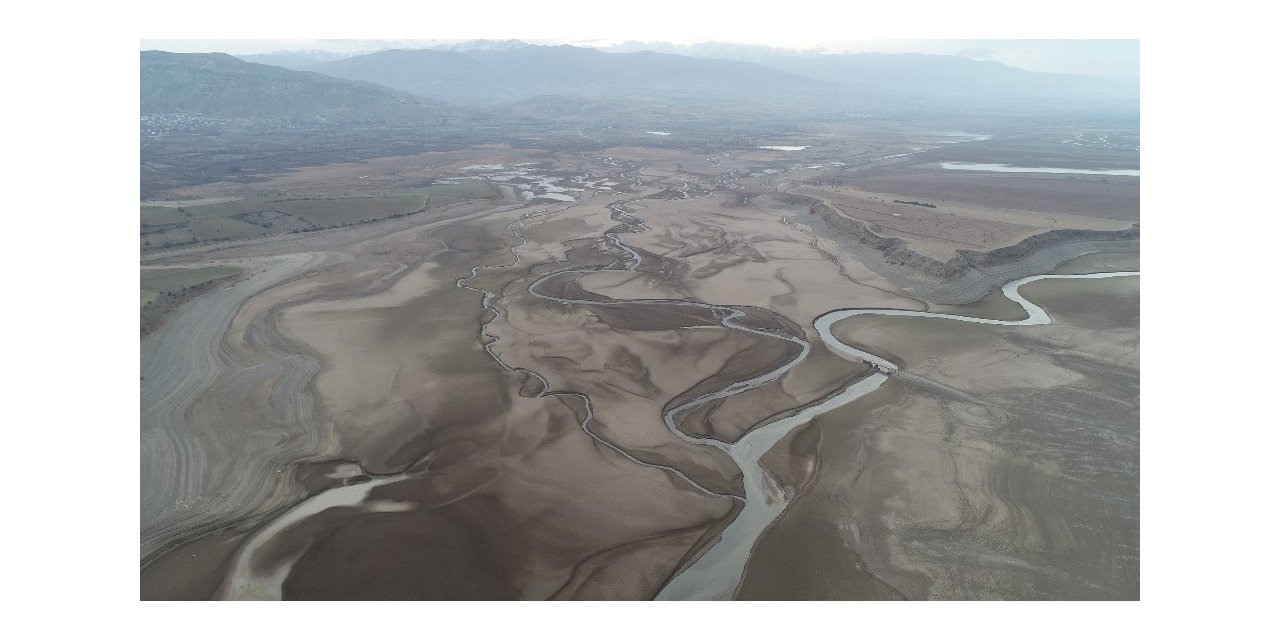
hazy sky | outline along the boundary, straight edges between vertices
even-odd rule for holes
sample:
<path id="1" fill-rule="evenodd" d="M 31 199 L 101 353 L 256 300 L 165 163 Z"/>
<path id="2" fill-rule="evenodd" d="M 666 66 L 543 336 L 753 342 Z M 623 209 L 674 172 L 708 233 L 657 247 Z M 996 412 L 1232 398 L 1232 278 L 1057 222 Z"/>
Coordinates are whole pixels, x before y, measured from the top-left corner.
<path id="1" fill-rule="evenodd" d="M 716 38 L 717 41 L 801 49 L 822 49 L 830 53 L 843 52 L 927 53 L 961 55 L 983 60 L 993 60 L 1025 69 L 1048 72 L 1133 77 L 1139 76 L 1139 44 L 1137 40 L 996 40 L 992 39 L 952 40 L 841 40 L 815 38 L 773 37 L 748 40 Z M 238 55 L 287 50 L 323 50 L 339 52 L 373 51 L 390 48 L 428 47 L 442 40 L 384 40 L 350 39 L 278 40 L 256 39 L 216 40 L 205 39 L 175 40 L 149 39 L 141 41 L 141 49 L 158 49 L 177 52 L 201 52 L 218 51 Z M 622 39 L 559 39 L 519 38 L 535 44 L 573 44 L 581 46 L 606 46 Z M 654 38 L 629 38 L 649 42 L 664 41 L 692 45 L 700 40 Z"/>

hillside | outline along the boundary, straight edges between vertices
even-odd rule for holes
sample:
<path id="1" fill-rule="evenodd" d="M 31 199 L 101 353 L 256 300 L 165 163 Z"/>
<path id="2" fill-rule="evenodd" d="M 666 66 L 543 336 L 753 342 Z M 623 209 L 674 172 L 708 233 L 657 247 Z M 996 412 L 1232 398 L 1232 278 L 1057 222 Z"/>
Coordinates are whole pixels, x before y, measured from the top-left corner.
<path id="1" fill-rule="evenodd" d="M 725 96 L 808 90 L 820 87 L 819 82 L 782 71 L 738 61 L 702 59 L 654 52 L 611 54 L 592 49 L 569 46 L 531 46 L 453 50 L 404 49 L 384 51 L 315 65 L 309 69 L 339 78 L 372 82 L 418 95 L 450 101 L 491 104 L 544 95 L 560 95 L 590 97 L 617 97 L 663 94 L 674 99 L 710 95 Z"/>
<path id="2" fill-rule="evenodd" d="M 602 50 L 622 54 L 651 51 L 702 58 L 741 61 L 815 80 L 858 98 L 880 103 L 913 99 L 922 99 L 949 106 L 985 107 L 1002 105 L 1075 106 L 1087 107 L 1129 105 L 1136 109 L 1139 87 L 1136 79 L 1055 74 L 1031 71 L 992 61 L 982 61 L 954 55 L 861 53 L 853 54 L 827 54 L 815 50 L 801 51 L 766 46 L 713 43 L 681 45 L 659 42 L 626 42 Z"/>
<path id="3" fill-rule="evenodd" d="M 222 53 L 184 54 L 157 51 L 141 52 L 141 115 L 148 116 L 171 114 L 196 114 L 209 118 L 299 126 L 433 123 L 456 115 L 456 109 L 442 102 L 425 99 L 368 83 L 341 79 L 306 71 L 295 71 L 269 65 L 250 63 Z"/>

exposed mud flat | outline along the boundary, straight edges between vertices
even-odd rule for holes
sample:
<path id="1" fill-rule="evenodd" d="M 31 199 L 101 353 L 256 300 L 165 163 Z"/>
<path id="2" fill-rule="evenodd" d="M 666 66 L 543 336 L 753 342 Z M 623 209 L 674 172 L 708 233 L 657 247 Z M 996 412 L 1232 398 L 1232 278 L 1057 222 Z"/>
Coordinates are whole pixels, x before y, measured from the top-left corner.
<path id="1" fill-rule="evenodd" d="M 794 220 L 811 228 L 814 234 L 830 241 L 844 251 L 856 256 L 867 266 L 897 283 L 912 297 L 935 304 L 960 305 L 976 301 L 1001 284 L 1024 277 L 1051 271 L 1059 265 L 1084 255 L 1095 253 L 1137 252 L 1140 233 L 1137 224 L 1120 230 L 1051 229 L 1025 238 L 1017 243 L 982 252 L 959 250 L 945 263 L 906 248 L 900 240 L 875 233 L 867 224 L 841 215 L 825 204 L 811 206 L 809 212 L 795 215 Z"/>
<path id="2" fill-rule="evenodd" d="M 760 544 L 785 531 L 803 537 L 799 524 L 818 519 L 830 524 L 788 545 L 795 562 L 753 564 L 743 593 L 765 593 L 774 580 L 787 579 L 789 567 L 825 564 L 856 553 L 861 568 L 892 589 L 882 589 L 868 578 L 859 583 L 866 597 L 902 595 L 912 599 L 1136 599 L 1138 595 L 1138 310 L 1137 277 L 1102 280 L 1046 281 L 1026 285 L 1022 293 L 1054 317 L 1054 324 L 1036 327 L 996 327 L 930 319 L 857 317 L 836 328 L 843 341 L 869 344 L 903 365 L 903 371 L 940 383 L 936 386 L 895 379 L 859 403 L 830 413 L 814 421 L 822 436 L 817 453 L 821 470 L 812 488 L 782 518 Z M 980 400 L 975 402 L 943 389 L 952 388 Z"/>
<path id="3" fill-rule="evenodd" d="M 346 295 L 310 296 L 274 310 L 274 324 L 321 363 L 309 386 L 323 410 L 333 452 L 361 462 L 361 473 L 341 487 L 317 487 L 317 498 L 375 481 L 377 485 L 348 505 L 273 519 L 297 518 L 281 530 L 262 529 L 269 537 L 240 550 L 239 569 L 225 579 L 226 563 L 205 567 L 206 575 L 175 576 L 171 557 L 161 558 L 143 577 L 149 597 L 162 597 L 164 583 L 182 579 L 225 597 L 330 597 L 513 598 L 585 597 L 593 593 L 628 599 L 649 597 L 734 508 L 731 500 L 708 495 L 658 468 L 636 465 L 582 431 L 582 405 L 570 398 L 541 397 L 539 385 L 498 368 L 475 337 L 486 314 L 475 295 L 442 274 L 455 271 L 457 262 L 502 264 L 509 257 L 504 218 L 499 214 L 471 229 L 418 231 L 408 239 L 434 245 L 418 267 L 376 268 L 385 246 L 401 246 L 404 238 L 348 248 L 328 276 L 342 284 Z M 660 462 L 683 465 L 732 491 L 733 477 L 701 457 L 679 452 L 683 442 L 652 440 L 666 433 L 659 416 L 663 402 L 683 389 L 677 371 L 693 382 L 714 372 L 718 349 L 744 350 L 723 337 L 694 332 L 674 344 L 645 327 L 619 331 L 579 310 L 572 315 L 600 327 L 599 364 L 609 367 L 609 388 L 593 389 L 599 433 Z M 506 357 L 520 359 L 519 325 L 527 333 L 541 312 L 553 333 L 533 342 L 532 361 L 561 362 L 567 352 L 548 340 L 564 330 L 565 310 L 534 302 L 529 312 L 493 328 Z M 625 349 L 644 351 L 645 338 L 621 340 L 635 333 L 652 336 L 651 349 L 685 356 L 684 360 L 645 354 L 644 361 L 668 362 L 671 376 L 659 371 L 656 379 L 678 383 L 666 391 L 655 387 L 637 355 L 630 358 L 639 369 L 628 371 Z M 549 383 L 574 387 L 591 359 L 583 356 L 560 382 L 553 366 L 541 365 Z M 527 275 L 520 266 L 489 280 L 498 291 Z M 597 233 L 615 224 L 603 208 L 589 215 L 600 223 Z M 637 409 L 634 392 L 649 390 L 651 410 Z M 563 347 L 591 349 L 592 340 L 580 336 Z M 649 579 L 616 567 L 648 567 Z M 372 508 L 380 501 L 409 505 L 404 509 Z M 493 555 L 497 549 L 522 549 L 522 555 Z M 547 248 L 551 254 L 568 255 L 572 250 Z M 579 571 L 580 562 L 597 568 Z M 457 552 L 440 556 L 441 547 Z"/>
<path id="4" fill-rule="evenodd" d="M 1055 325 L 998 328 L 936 319 L 860 317 L 835 326 L 839 339 L 883 355 L 902 370 L 889 375 L 829 351 L 813 327 L 814 318 L 837 307 L 895 308 L 1016 321 L 1022 308 L 990 288 L 1031 272 L 1088 273 L 1136 268 L 1136 241 L 1052 243 L 996 258 L 957 278 L 924 279 L 814 215 L 810 205 L 779 192 L 792 169 L 754 164 L 788 154 L 765 150 L 715 155 L 620 148 L 587 163 L 618 175 L 612 186 L 542 155 L 459 153 L 344 165 L 276 179 L 300 190 L 310 179 L 403 179 L 405 165 L 432 181 L 451 175 L 508 182 L 533 176 L 533 161 L 549 195 L 572 187 L 574 202 L 529 202 L 503 186 L 504 201 L 455 205 L 429 214 L 337 230 L 173 252 L 155 261 L 302 257 L 252 290 L 193 304 L 227 307 L 221 324 L 177 323 L 199 348 L 175 359 L 210 363 L 176 395 L 144 390 L 144 598 L 316 599 L 632 599 L 734 596 L 747 599 L 1134 598 L 1137 592 L 1137 281 L 1033 282 L 1022 293 L 1054 315 Z M 740 167 L 768 196 L 725 200 Z M 716 556 L 731 556 L 710 590 L 686 588 Z M 816 408 L 878 375 L 854 403 Z M 1018 231 L 981 248 L 985 254 L 1036 235 Z M 1103 232 L 1129 224 L 1112 220 L 1078 228 Z M 929 240 L 962 248 L 969 235 Z M 1042 224 L 1029 212 L 1006 228 Z"/>

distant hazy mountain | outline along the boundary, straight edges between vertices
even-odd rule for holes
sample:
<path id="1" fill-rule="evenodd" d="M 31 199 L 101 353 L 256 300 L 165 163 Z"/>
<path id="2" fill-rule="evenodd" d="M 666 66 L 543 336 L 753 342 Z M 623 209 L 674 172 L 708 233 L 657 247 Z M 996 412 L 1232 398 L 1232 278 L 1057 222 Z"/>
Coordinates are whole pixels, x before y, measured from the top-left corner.
<path id="1" fill-rule="evenodd" d="M 553 95 L 542 95 L 518 100 L 504 106 L 502 112 L 515 118 L 543 120 L 590 121 L 606 122 L 619 119 L 620 114 L 630 115 L 636 108 L 633 101 L 615 101 Z"/>
<path id="2" fill-rule="evenodd" d="M 463 42 L 438 44 L 429 48 L 439 50 L 449 50 L 462 52 L 475 51 L 510 51 L 534 46 L 519 40 L 472 40 Z"/>
<path id="3" fill-rule="evenodd" d="M 818 54 L 772 57 L 761 64 L 864 91 L 886 94 L 939 96 L 980 96 L 994 98 L 1043 97 L 1057 96 L 1082 98 L 1091 97 L 1137 98 L 1137 82 L 1107 78 L 1044 73 L 1024 70 L 993 61 L 980 61 L 960 56 L 917 54 L 889 54 L 865 53 L 840 55 Z"/>
<path id="4" fill-rule="evenodd" d="M 704 95 L 726 96 L 804 90 L 820 86 L 818 82 L 786 72 L 737 61 L 704 59 L 650 52 L 615 54 L 572 46 L 538 46 L 513 41 L 501 46 L 483 46 L 479 43 L 448 50 L 391 50 L 315 65 L 309 69 L 341 78 L 373 82 L 426 97 L 477 103 L 507 102 L 542 95 L 621 98 L 630 95 L 689 97 Z"/>
<path id="5" fill-rule="evenodd" d="M 340 52 L 320 50 L 274 51 L 269 53 L 237 55 L 236 57 L 249 62 L 272 65 L 295 70 L 304 70 L 319 64 L 402 47 L 386 46 L 358 52 Z M 409 48 L 464 52 L 473 51 L 490 51 L 511 50 L 532 46 L 520 40 L 471 40 L 456 42 L 444 42 L 432 45 L 429 41 Z"/>
<path id="6" fill-rule="evenodd" d="M 697 57 L 743 61 L 840 86 L 862 97 L 897 98 L 969 99 L 982 103 L 1043 101 L 1047 103 L 1064 100 L 1089 102 L 1130 103 L 1136 111 L 1139 89 L 1138 80 L 1043 73 L 1020 69 L 992 61 L 980 61 L 960 56 L 917 54 L 827 54 L 817 50 L 795 50 L 763 46 L 720 43 L 701 43 L 690 45 L 632 41 L 601 49 L 614 52 L 656 51 Z"/>
<path id="7" fill-rule="evenodd" d="M 614 99 L 551 95 L 543 95 L 517 100 L 493 109 L 494 114 L 506 117 L 511 123 L 529 120 L 568 124 L 641 128 L 648 127 L 661 129 L 679 122 L 714 119 L 721 122 L 743 116 L 741 112 L 725 112 L 715 108 L 708 108 L 692 104 L 676 105 L 660 100 L 634 97 Z"/>
<path id="8" fill-rule="evenodd" d="M 627 41 L 619 44 L 595 48 L 599 50 L 614 53 L 630 53 L 644 51 L 651 51 L 703 58 L 735 60 L 756 63 L 767 62 L 778 57 L 790 57 L 823 54 L 821 49 L 799 50 L 761 45 L 752 45 L 710 42 L 706 42 L 684 45 L 662 42 Z"/>
<path id="9" fill-rule="evenodd" d="M 363 53 L 344 53 L 316 50 L 306 50 L 304 51 L 275 51 L 270 53 L 242 55 L 236 56 L 242 60 L 255 63 L 271 65 L 296 70 L 301 70 L 320 63 L 338 60 Z"/>
<path id="10" fill-rule="evenodd" d="M 223 118 L 297 125 L 338 124 L 404 124 L 434 122 L 456 115 L 457 109 L 444 103 L 414 96 L 382 86 L 336 78 L 320 74 L 252 63 L 222 53 L 192 54 L 146 51 L 141 53 L 141 111 L 143 115 L 181 113 Z"/>

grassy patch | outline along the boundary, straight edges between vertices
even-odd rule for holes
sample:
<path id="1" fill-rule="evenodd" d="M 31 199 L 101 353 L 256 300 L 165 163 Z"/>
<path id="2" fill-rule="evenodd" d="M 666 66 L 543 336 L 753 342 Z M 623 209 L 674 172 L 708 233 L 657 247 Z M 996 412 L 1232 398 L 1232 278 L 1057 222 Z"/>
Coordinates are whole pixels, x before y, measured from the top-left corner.
<path id="1" fill-rule="evenodd" d="M 239 200 L 188 207 L 184 208 L 193 218 L 209 219 L 228 218 L 239 215 L 263 210 L 270 207 L 265 206 L 268 201 L 257 197 L 247 197 Z"/>
<path id="2" fill-rule="evenodd" d="M 249 238 L 267 234 L 309 230 L 316 227 L 330 227 L 408 214 L 421 210 L 429 204 L 432 209 L 464 200 L 490 198 L 498 193 L 492 185 L 480 180 L 468 183 L 435 185 L 399 193 L 323 197 L 253 196 L 231 201 L 179 207 L 141 206 L 142 242 L 145 251 L 198 242 Z"/>
<path id="3" fill-rule="evenodd" d="M 439 184 L 413 189 L 412 193 L 427 195 L 427 206 L 431 209 L 436 209 L 468 200 L 492 198 L 501 194 L 493 184 L 483 180 L 473 180 L 455 184 Z"/>
<path id="4" fill-rule="evenodd" d="M 152 249 L 167 246 L 184 244 L 195 241 L 196 239 L 190 228 L 190 224 L 184 226 L 156 231 L 148 230 L 140 236 L 144 249 Z"/>
<path id="5" fill-rule="evenodd" d="M 399 195 L 319 199 L 314 198 L 291 200 L 276 200 L 268 203 L 270 209 L 296 216 L 320 226 L 330 226 L 369 219 L 376 219 L 414 212 L 424 207 L 424 196 L 415 194 L 401 194 Z"/>
<path id="6" fill-rule="evenodd" d="M 243 272 L 241 268 L 221 266 L 216 267 L 159 269 L 150 269 L 141 271 L 140 284 L 143 305 L 164 292 L 177 293 L 188 287 L 196 286 L 212 280 Z"/>
<path id="7" fill-rule="evenodd" d="M 441 184 L 425 187 L 422 191 L 433 196 L 442 196 L 460 199 L 482 199 L 497 195 L 497 191 L 490 183 L 480 180 L 474 180 L 453 184 Z"/>
<path id="8" fill-rule="evenodd" d="M 246 214 L 260 207 L 261 199 L 247 198 L 230 202 L 182 207 L 141 206 L 141 237 L 143 249 L 157 249 L 186 244 L 197 241 L 223 240 L 258 236 L 268 232 L 267 228 L 233 219 L 232 216 Z"/>
<path id="9" fill-rule="evenodd" d="M 443 196 L 431 195 L 429 198 L 429 207 L 432 209 L 438 209 L 445 206 L 465 201 L 467 199 L 448 196 Z"/>
<path id="10" fill-rule="evenodd" d="M 893 202 L 897 204 L 911 205 L 916 206 L 936 209 L 936 205 L 924 202 L 914 201 L 894 200 Z"/>
<path id="11" fill-rule="evenodd" d="M 150 206 L 142 206 L 140 217 L 142 226 L 164 225 L 168 224 L 183 223 L 191 220 L 191 216 L 187 215 L 184 209 L 172 207 Z"/>
<path id="12" fill-rule="evenodd" d="M 258 236 L 267 232 L 266 228 L 233 218 L 222 218 L 218 219 L 198 219 L 193 221 L 190 226 L 191 230 L 199 241 L 207 241 L 245 238 Z"/>

